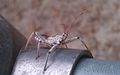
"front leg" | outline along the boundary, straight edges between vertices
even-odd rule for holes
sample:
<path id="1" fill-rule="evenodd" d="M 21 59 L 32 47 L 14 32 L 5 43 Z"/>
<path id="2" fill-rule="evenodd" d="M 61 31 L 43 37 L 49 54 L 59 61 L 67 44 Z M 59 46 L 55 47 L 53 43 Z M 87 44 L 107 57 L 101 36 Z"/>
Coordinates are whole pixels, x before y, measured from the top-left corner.
<path id="1" fill-rule="evenodd" d="M 89 48 L 88 47 L 82 39 L 82 37 L 81 39 L 78 35 L 78 37 L 74 37 L 64 42 L 63 44 L 66 44 L 79 39 L 83 45 L 84 45 L 87 50 L 89 50 Z"/>
<path id="2" fill-rule="evenodd" d="M 44 43 L 46 39 L 44 39 L 46 38 L 37 32 L 32 32 L 27 41 L 26 46 L 25 44 L 25 49 L 26 49 L 29 43 L 33 37 L 34 37 L 37 42 L 38 42 L 37 47 L 37 53 L 36 60 L 39 56 L 40 47 L 41 43 Z"/>
<path id="3" fill-rule="evenodd" d="M 39 56 L 40 49 L 40 44 L 42 43 L 38 42 L 37 47 L 37 53 L 36 60 L 40 55 Z"/>
<path id="4" fill-rule="evenodd" d="M 37 48 L 37 53 L 36 60 L 39 56 L 40 48 L 40 46 L 43 42 L 45 45 L 45 40 L 46 40 L 45 36 L 43 36 L 37 32 L 35 32 L 36 37 L 34 38 L 38 41 Z"/>
<path id="5" fill-rule="evenodd" d="M 33 37 L 34 37 L 38 42 L 40 39 L 44 41 L 46 39 L 41 35 L 37 33 L 39 32 L 32 32 L 28 38 L 26 43 L 25 48 L 26 49 L 29 43 Z"/>
<path id="6" fill-rule="evenodd" d="M 53 51 L 57 48 L 58 44 L 54 45 L 52 47 L 48 52 L 46 56 L 45 65 L 44 64 L 43 74 L 45 70 L 46 72 L 47 67 L 48 59 L 50 55 L 52 52 Z"/>
<path id="7" fill-rule="evenodd" d="M 35 32 L 32 32 L 27 41 L 26 46 L 25 44 L 25 49 L 26 49 L 33 36 L 35 35 Z"/>

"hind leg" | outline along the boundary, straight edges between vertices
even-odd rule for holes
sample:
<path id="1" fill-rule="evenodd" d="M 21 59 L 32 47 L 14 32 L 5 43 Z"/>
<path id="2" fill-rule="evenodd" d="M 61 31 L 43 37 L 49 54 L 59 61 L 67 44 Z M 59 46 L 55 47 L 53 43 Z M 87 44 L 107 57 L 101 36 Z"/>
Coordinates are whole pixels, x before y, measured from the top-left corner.
<path id="1" fill-rule="evenodd" d="M 36 58 L 37 60 L 40 56 L 39 52 L 40 54 L 40 42 L 38 42 L 37 47 L 37 52 L 36 55 L 37 53 Z"/>

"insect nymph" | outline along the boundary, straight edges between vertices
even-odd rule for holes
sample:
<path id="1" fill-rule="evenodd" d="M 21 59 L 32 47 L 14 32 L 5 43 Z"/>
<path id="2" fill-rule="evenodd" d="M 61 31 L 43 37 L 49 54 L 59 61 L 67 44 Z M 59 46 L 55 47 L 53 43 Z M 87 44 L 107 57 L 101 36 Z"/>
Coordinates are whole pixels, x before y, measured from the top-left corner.
<path id="1" fill-rule="evenodd" d="M 51 47 L 47 53 L 45 62 L 43 72 L 43 74 L 45 70 L 46 72 L 47 67 L 48 59 L 50 55 L 57 47 L 61 45 L 65 45 L 67 48 L 67 44 L 75 40 L 79 39 L 86 48 L 88 50 L 89 50 L 87 46 L 81 38 L 82 37 L 78 36 L 72 38 L 68 40 L 67 41 L 68 33 L 69 31 L 78 19 L 80 15 L 84 14 L 83 13 L 79 13 L 81 14 L 75 18 L 72 22 L 71 24 L 70 22 L 70 26 L 69 24 L 68 29 L 67 27 L 61 35 L 50 36 L 52 37 L 45 35 L 43 35 L 38 32 L 32 32 L 28 39 L 26 44 L 25 47 L 25 49 L 28 45 L 31 39 L 34 37 L 37 42 L 37 53 L 36 60 L 39 56 L 39 53 L 41 45 L 41 44 L 48 45 L 50 47 Z"/>

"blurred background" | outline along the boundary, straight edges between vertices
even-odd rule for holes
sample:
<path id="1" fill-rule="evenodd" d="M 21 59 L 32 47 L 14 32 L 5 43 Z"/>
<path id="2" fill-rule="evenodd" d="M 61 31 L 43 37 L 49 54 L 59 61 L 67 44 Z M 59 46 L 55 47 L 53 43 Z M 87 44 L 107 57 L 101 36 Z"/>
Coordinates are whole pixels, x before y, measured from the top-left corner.
<path id="1" fill-rule="evenodd" d="M 120 1 L 118 0 L 0 0 L 0 14 L 4 16 L 11 24 L 27 38 L 28 38 L 30 34 L 34 31 L 39 31 L 37 32 L 43 33 L 48 35 L 53 36 L 57 34 L 61 34 L 63 32 L 64 28 L 65 27 L 61 24 L 66 24 L 66 26 L 77 16 L 84 10 L 82 9 L 87 9 L 88 11 L 86 12 L 81 16 L 79 21 L 74 26 L 70 31 L 69 36 L 70 34 L 69 38 L 74 36 L 79 35 L 83 37 L 85 39 L 84 40 L 90 49 L 94 57 L 98 59 L 107 60 L 116 60 L 114 61 L 120 60 Z M 84 49 L 84 46 L 78 41 L 77 41 L 70 43 L 68 46 L 71 48 Z"/>

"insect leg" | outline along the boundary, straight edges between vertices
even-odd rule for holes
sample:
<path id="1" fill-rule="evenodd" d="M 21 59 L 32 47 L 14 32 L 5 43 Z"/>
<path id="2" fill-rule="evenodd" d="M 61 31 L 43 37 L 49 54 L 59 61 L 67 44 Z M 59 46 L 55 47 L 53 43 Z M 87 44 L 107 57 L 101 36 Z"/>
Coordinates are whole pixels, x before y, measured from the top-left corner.
<path id="1" fill-rule="evenodd" d="M 63 43 L 64 44 L 66 44 L 79 39 L 83 45 L 84 45 L 87 50 L 89 50 L 89 48 L 88 47 L 82 39 L 82 37 L 81 39 L 78 35 L 78 37 L 74 37 L 70 39 Z"/>
<path id="2" fill-rule="evenodd" d="M 35 32 L 36 40 L 38 41 L 37 48 L 37 53 L 36 60 L 39 56 L 40 47 L 41 43 L 44 43 L 46 39 L 44 39 L 46 38 L 37 32 Z"/>
<path id="3" fill-rule="evenodd" d="M 43 74 L 45 70 L 46 72 L 47 67 L 48 59 L 50 55 L 52 52 L 53 51 L 57 48 L 58 44 L 54 45 L 52 47 L 48 52 L 46 56 L 45 65 L 44 64 Z"/>
<path id="4" fill-rule="evenodd" d="M 81 37 L 78 37 L 82 43 L 86 48 L 88 50 L 90 49 L 88 47 L 82 39 L 79 38 Z"/>
<path id="5" fill-rule="evenodd" d="M 37 33 L 39 32 L 35 32 L 35 35 L 41 39 L 43 41 L 47 40 L 44 38 L 46 37 L 44 37 L 40 34 Z"/>
<path id="6" fill-rule="evenodd" d="M 68 48 L 67 44 L 65 44 L 65 47 Z"/>
<path id="7" fill-rule="evenodd" d="M 26 46 L 25 44 L 25 49 L 26 49 L 30 41 L 35 33 L 36 32 L 32 32 L 27 41 Z"/>
<path id="8" fill-rule="evenodd" d="M 38 42 L 37 47 L 37 53 L 36 60 L 40 55 L 39 56 L 40 49 L 40 44 L 42 43 Z"/>

